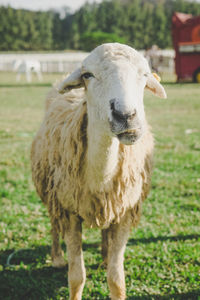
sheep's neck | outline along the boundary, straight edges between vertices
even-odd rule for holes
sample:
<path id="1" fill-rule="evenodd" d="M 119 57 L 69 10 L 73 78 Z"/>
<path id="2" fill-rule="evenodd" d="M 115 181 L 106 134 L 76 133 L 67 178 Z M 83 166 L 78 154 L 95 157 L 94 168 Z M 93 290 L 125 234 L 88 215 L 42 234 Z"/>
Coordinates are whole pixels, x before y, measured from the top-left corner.
<path id="1" fill-rule="evenodd" d="M 118 161 L 119 141 L 115 138 L 112 138 L 105 134 L 104 133 L 105 131 L 102 124 L 97 122 L 94 123 L 89 121 L 88 126 L 88 145 L 87 168 L 87 177 L 89 181 L 89 185 L 95 189 L 100 188 L 109 182 L 113 177 L 116 173 L 117 169 Z"/>

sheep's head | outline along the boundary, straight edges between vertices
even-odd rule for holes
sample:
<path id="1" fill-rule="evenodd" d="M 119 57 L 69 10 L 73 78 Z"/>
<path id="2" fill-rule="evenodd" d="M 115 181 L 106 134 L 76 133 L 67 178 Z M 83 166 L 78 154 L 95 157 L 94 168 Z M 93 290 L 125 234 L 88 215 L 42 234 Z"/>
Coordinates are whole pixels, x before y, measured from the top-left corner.
<path id="1" fill-rule="evenodd" d="M 151 73 L 147 61 L 142 55 L 132 48 L 128 46 L 116 43 L 111 43 L 102 45 L 93 50 L 89 56 L 84 60 L 81 67 L 75 71 L 60 84 L 59 92 L 63 93 L 74 88 L 85 87 L 86 96 L 88 103 L 88 114 L 97 120 L 103 121 L 104 127 L 108 134 L 117 137 L 122 144 L 133 144 L 142 134 L 144 130 L 145 120 L 145 116 L 143 102 L 143 96 L 145 87 L 152 91 L 156 95 L 162 98 L 166 98 L 166 94 L 164 89 L 159 82 Z"/>

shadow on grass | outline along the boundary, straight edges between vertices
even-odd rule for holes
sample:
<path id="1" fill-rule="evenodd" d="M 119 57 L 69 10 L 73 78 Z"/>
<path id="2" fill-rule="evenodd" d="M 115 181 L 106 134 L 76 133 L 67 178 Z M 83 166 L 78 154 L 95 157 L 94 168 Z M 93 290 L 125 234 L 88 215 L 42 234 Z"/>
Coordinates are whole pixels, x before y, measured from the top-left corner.
<path id="1" fill-rule="evenodd" d="M 10 254 L 12 254 L 14 250 L 0 251 L 0 264 L 4 266 L 4 270 L 0 272 L 0 299 L 5 300 L 17 300 L 26 299 L 30 300 L 35 299 L 68 299 L 67 267 L 62 269 L 57 269 L 47 265 L 46 260 L 47 257 L 50 253 L 50 246 L 40 246 L 32 249 L 24 249 L 15 252 L 15 254 L 10 262 L 11 265 L 15 265 L 15 268 L 6 267 L 6 263 Z M 130 296 L 126 298 L 129 300 L 166 300 L 170 299 L 181 300 L 199 300 L 200 290 L 196 290 L 186 293 L 161 296 L 162 295 L 156 295 Z M 190 239 L 196 239 L 200 238 L 200 235 L 196 234 L 191 234 L 189 235 L 174 236 L 168 237 L 162 236 L 155 238 L 143 239 L 130 239 L 128 244 L 147 243 L 170 240 L 171 241 L 182 241 Z M 100 243 L 93 243 L 89 244 L 83 243 L 83 248 L 88 251 L 96 251 L 100 247 Z M 89 298 L 83 297 L 83 300 L 100 299 L 98 295 L 94 296 L 90 294 Z M 96 264 L 89 269 L 97 269 L 98 265 Z M 101 298 L 105 300 L 109 298 Z"/>
<path id="2" fill-rule="evenodd" d="M 82 250 L 89 250 L 90 252 L 97 251 L 95 250 L 101 246 L 101 243 L 96 242 L 98 243 L 87 243 L 83 242 L 82 248 L 84 249 Z"/>
<path id="3" fill-rule="evenodd" d="M 180 208 L 187 211 L 191 210 L 192 211 L 200 211 L 200 206 L 199 205 L 191 204 L 184 204 L 186 205 L 181 205 Z"/>
<path id="4" fill-rule="evenodd" d="M 18 251 L 11 250 L 5 251 L 0 251 L 0 263 L 4 268 L 4 270 L 0 272 L 0 299 L 4 300 L 13 299 L 21 300 L 22 299 L 56 299 L 59 290 L 63 288 L 65 289 L 65 294 L 66 296 L 67 278 L 67 267 L 61 269 L 57 269 L 47 265 L 46 262 L 46 257 L 50 252 L 50 246 L 41 246 L 31 249 L 21 249 Z M 14 253 L 14 254 L 10 262 L 11 267 L 7 267 L 8 257 Z"/>
<path id="5" fill-rule="evenodd" d="M 200 293 L 200 289 L 198 290 L 194 290 L 187 293 L 173 294 L 165 295 L 163 296 L 159 295 L 155 295 L 139 296 L 132 296 L 125 298 L 128 300 L 171 300 L 198 300 L 200 299 L 199 297 Z"/>
<path id="6" fill-rule="evenodd" d="M 133 238 L 128 240 L 128 245 L 134 245 L 142 243 L 146 244 L 154 242 L 155 243 L 159 241 L 183 241 L 193 239 L 198 240 L 200 237 L 200 235 L 198 234 L 189 234 L 191 235 L 186 235 L 170 236 L 166 236 L 152 237 L 148 238 L 134 239 Z"/>
<path id="7" fill-rule="evenodd" d="M 63 287 L 67 287 L 67 274 L 66 269 L 58 269 L 51 267 L 43 267 L 38 269 L 30 270 L 26 270 L 22 269 L 16 270 L 5 270 L 0 273 L 0 299 L 46 299 L 55 299 L 57 294 L 58 290 Z"/>
<path id="8" fill-rule="evenodd" d="M 159 241 L 183 241 L 193 239 L 197 240 L 200 238 L 200 234 L 191 234 L 187 235 L 169 236 L 162 236 L 146 238 L 142 238 L 138 239 L 130 238 L 128 241 L 127 245 L 136 245 L 141 243 L 146 244 L 154 242 L 155 243 Z M 102 245 L 99 243 L 83 243 L 83 250 L 86 250 L 91 249 L 91 251 L 96 249 L 100 247 Z"/>
<path id="9" fill-rule="evenodd" d="M 7 263 L 10 256 L 10 264 L 15 266 L 16 265 L 20 265 L 21 262 L 26 265 L 29 264 L 37 264 L 39 260 L 40 263 L 45 263 L 46 257 L 46 255 L 50 253 L 51 246 L 38 246 L 37 248 L 27 249 L 20 249 L 16 251 L 13 249 L 8 250 L 4 251 L 0 251 L 0 264 L 4 266 L 6 266 Z M 12 259 L 11 257 L 12 254 Z"/>

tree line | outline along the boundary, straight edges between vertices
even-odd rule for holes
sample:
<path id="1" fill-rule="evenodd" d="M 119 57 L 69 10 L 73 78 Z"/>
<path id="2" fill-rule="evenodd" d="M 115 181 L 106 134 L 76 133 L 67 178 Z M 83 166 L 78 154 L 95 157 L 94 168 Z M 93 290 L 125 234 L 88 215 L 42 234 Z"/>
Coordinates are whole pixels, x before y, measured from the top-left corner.
<path id="1" fill-rule="evenodd" d="M 74 13 L 70 13 L 69 8 L 63 8 L 64 16 L 55 11 L 39 12 L 18 9 L 14 9 L 10 7 L 0 7 L 0 51 L 43 50 L 57 50 L 72 49 L 89 51 L 97 45 L 106 42 L 120 42 L 128 44 L 138 49 L 145 49 L 150 47 L 155 44 L 162 48 L 168 48 L 172 47 L 171 32 L 171 19 L 174 11 L 189 13 L 196 15 L 200 15 L 200 3 L 194 1 L 180 0 L 104 0 L 100 3 L 87 3 Z"/>

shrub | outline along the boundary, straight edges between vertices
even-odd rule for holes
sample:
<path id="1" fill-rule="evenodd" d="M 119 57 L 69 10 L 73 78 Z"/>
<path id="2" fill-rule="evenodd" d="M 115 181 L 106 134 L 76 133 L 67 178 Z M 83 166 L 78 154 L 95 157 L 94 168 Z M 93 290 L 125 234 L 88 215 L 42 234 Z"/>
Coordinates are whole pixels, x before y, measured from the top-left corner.
<path id="1" fill-rule="evenodd" d="M 82 50 L 86 51 L 90 51 L 99 45 L 103 43 L 117 42 L 126 44 L 126 39 L 117 35 L 118 34 L 111 33 L 107 33 L 99 31 L 96 32 L 87 32 L 82 35 L 80 41 L 80 45 Z"/>

